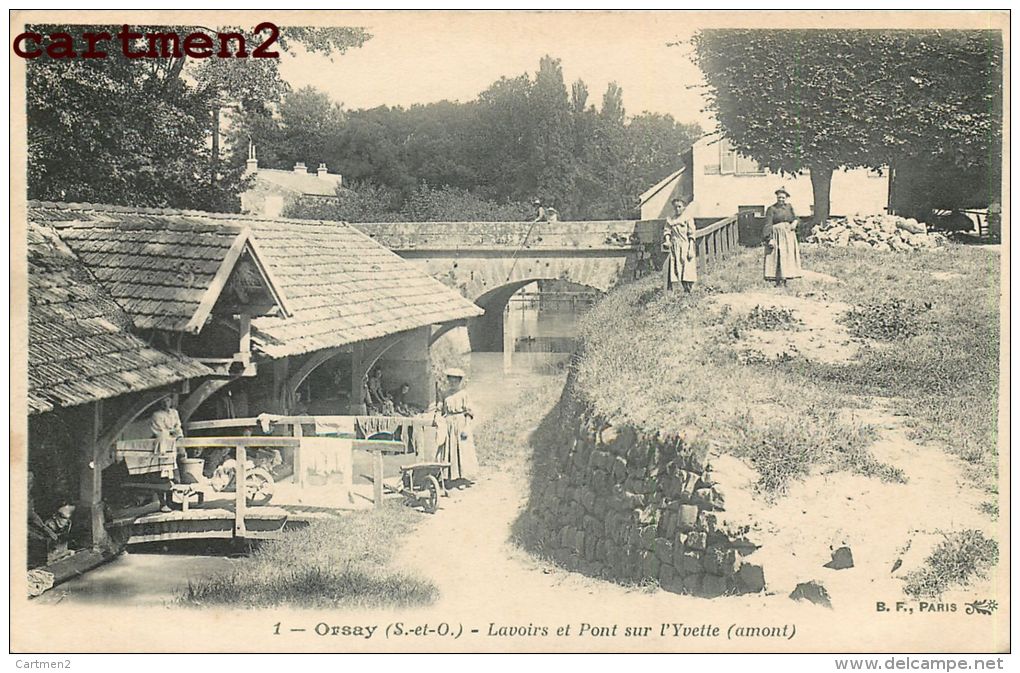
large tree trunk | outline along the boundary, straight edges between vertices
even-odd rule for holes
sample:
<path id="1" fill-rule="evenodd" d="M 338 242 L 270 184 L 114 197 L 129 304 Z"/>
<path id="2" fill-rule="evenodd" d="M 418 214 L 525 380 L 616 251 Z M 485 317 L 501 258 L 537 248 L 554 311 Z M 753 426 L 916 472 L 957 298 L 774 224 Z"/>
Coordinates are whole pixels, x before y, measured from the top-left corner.
<path id="1" fill-rule="evenodd" d="M 831 181 L 834 169 L 830 166 L 811 165 L 810 170 L 810 175 L 812 186 L 814 206 L 814 212 L 813 223 L 821 223 L 828 219 L 830 212 L 830 201 Z M 810 231 L 810 227 L 806 227 L 804 231 Z"/>

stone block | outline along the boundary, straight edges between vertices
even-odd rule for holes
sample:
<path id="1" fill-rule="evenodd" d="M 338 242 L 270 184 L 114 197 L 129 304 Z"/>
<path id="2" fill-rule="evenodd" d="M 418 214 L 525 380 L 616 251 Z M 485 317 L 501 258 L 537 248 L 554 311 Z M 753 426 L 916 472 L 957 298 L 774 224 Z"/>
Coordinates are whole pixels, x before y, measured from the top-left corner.
<path id="1" fill-rule="evenodd" d="M 670 539 L 675 539 L 677 531 L 678 513 L 673 511 L 665 510 L 660 510 L 659 533 L 663 537 Z"/>
<path id="2" fill-rule="evenodd" d="M 693 550 L 681 550 L 681 565 L 679 567 L 685 575 L 692 574 L 697 574 L 703 571 L 702 565 L 701 552 Z"/>
<path id="3" fill-rule="evenodd" d="M 830 561 L 824 565 L 824 567 L 837 570 L 844 569 L 853 568 L 854 566 L 852 551 L 849 546 L 842 546 L 832 552 Z"/>
<path id="4" fill-rule="evenodd" d="M 619 432 L 618 428 L 611 426 L 606 426 L 598 431 L 598 444 L 605 446 L 610 446 L 617 441 Z"/>
<path id="5" fill-rule="evenodd" d="M 743 563 L 738 572 L 737 576 L 744 591 L 750 593 L 758 593 L 765 589 L 765 581 L 763 569 L 760 565 Z"/>
<path id="6" fill-rule="evenodd" d="M 660 513 L 655 507 L 647 507 L 634 511 L 634 514 L 638 523 L 642 525 L 657 525 L 660 517 Z"/>
<path id="7" fill-rule="evenodd" d="M 684 464 L 688 470 L 699 473 L 703 473 L 706 467 L 708 458 L 708 445 L 702 441 L 694 441 L 686 444 L 683 449 Z"/>
<path id="8" fill-rule="evenodd" d="M 626 455 L 629 464 L 634 464 L 644 469 L 653 462 L 653 451 L 649 446 L 641 444 L 635 441 L 627 450 Z"/>
<path id="9" fill-rule="evenodd" d="M 647 526 L 641 526 L 639 529 L 639 536 L 641 547 L 644 549 L 653 549 L 655 544 L 656 534 L 656 527 L 651 525 Z"/>
<path id="10" fill-rule="evenodd" d="M 608 560 L 609 542 L 604 539 L 599 539 L 595 545 L 595 558 L 604 562 Z"/>
<path id="11" fill-rule="evenodd" d="M 648 500 L 645 495 L 628 491 L 624 491 L 623 496 L 627 502 L 628 505 L 626 509 L 639 509 L 643 508 L 648 504 Z"/>
<path id="12" fill-rule="evenodd" d="M 683 471 L 680 476 L 681 482 L 680 493 L 680 497 L 689 500 L 693 495 L 696 489 L 699 478 L 697 473 L 687 471 Z"/>
<path id="13" fill-rule="evenodd" d="M 677 572 L 674 567 L 667 563 L 663 563 L 660 565 L 658 577 L 660 586 L 669 586 L 675 581 Z"/>
<path id="14" fill-rule="evenodd" d="M 695 490 L 691 498 L 691 502 L 706 510 L 716 510 L 721 509 L 715 501 L 715 495 L 712 488 L 701 488 Z"/>
<path id="15" fill-rule="evenodd" d="M 706 532 L 710 536 L 716 532 L 717 516 L 710 512 L 700 511 L 697 520 L 696 529 Z"/>
<path id="16" fill-rule="evenodd" d="M 678 522 L 678 529 L 683 532 L 694 530 L 697 526 L 698 517 L 699 511 L 697 506 L 693 505 L 681 505 L 679 509 Z"/>
<path id="17" fill-rule="evenodd" d="M 702 573 L 685 575 L 683 582 L 684 593 L 692 595 L 701 595 L 704 576 Z"/>
<path id="18" fill-rule="evenodd" d="M 590 464 L 593 469 L 600 469 L 605 470 L 609 468 L 614 458 L 612 454 L 604 450 L 599 449 L 591 451 Z"/>
<path id="19" fill-rule="evenodd" d="M 724 577 L 732 577 L 736 575 L 741 567 L 742 563 L 742 559 L 739 553 L 734 549 L 728 549 L 725 553 L 720 568 Z"/>
<path id="20" fill-rule="evenodd" d="M 581 503 L 585 510 L 590 512 L 593 511 L 596 498 L 596 493 L 592 490 L 586 489 L 581 492 Z"/>
<path id="21" fill-rule="evenodd" d="M 690 549 L 697 550 L 705 550 L 706 546 L 706 536 L 705 532 L 695 531 L 687 534 L 687 538 L 685 542 L 685 546 Z"/>
<path id="22" fill-rule="evenodd" d="M 825 587 L 817 581 L 811 581 L 798 584 L 789 597 L 794 600 L 802 601 L 806 601 L 832 609 L 831 599 Z"/>
<path id="23" fill-rule="evenodd" d="M 627 463 L 625 459 L 621 456 L 616 456 L 611 466 L 611 477 L 612 481 L 619 484 L 625 482 L 628 476 Z"/>
<path id="24" fill-rule="evenodd" d="M 702 565 L 705 571 L 712 574 L 723 575 L 722 566 L 726 554 L 726 550 L 717 546 L 709 546 L 702 555 Z"/>
<path id="25" fill-rule="evenodd" d="M 657 578 L 658 576 L 661 563 L 657 556 L 653 553 L 649 552 L 642 552 L 641 567 L 642 576 L 648 578 Z"/>
<path id="26" fill-rule="evenodd" d="M 711 574 L 706 574 L 703 579 L 701 595 L 707 598 L 713 598 L 721 596 L 726 593 L 727 583 L 725 578 Z"/>
<path id="27" fill-rule="evenodd" d="M 672 563 L 673 557 L 674 545 L 668 540 L 658 536 L 654 541 L 654 550 L 663 563 Z"/>

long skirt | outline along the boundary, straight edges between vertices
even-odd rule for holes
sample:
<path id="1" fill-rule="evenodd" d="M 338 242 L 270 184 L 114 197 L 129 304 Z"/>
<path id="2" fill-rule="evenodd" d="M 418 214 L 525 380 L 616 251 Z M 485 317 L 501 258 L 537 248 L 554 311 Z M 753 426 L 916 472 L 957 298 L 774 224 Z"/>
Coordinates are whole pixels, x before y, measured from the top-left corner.
<path id="1" fill-rule="evenodd" d="M 677 242 L 670 246 L 665 266 L 666 280 L 666 289 L 672 289 L 677 282 L 696 282 L 698 278 L 696 255 L 691 254 L 692 259 L 687 258 L 689 252 L 693 252 L 693 242 L 686 239 L 682 242 Z"/>
<path id="2" fill-rule="evenodd" d="M 800 278 L 802 274 L 799 246 L 795 232 L 785 226 L 776 224 L 772 230 L 771 241 L 772 245 L 771 250 L 766 252 L 764 260 L 764 279 L 769 280 L 784 280 L 794 278 Z"/>
<path id="3" fill-rule="evenodd" d="M 478 461 L 473 439 L 473 435 L 470 425 L 470 419 L 463 413 L 446 415 L 444 419 L 446 423 L 446 435 L 445 444 L 438 450 L 437 459 L 441 462 L 450 462 L 450 480 L 456 480 L 461 479 L 472 480 L 477 476 L 478 468 Z"/>

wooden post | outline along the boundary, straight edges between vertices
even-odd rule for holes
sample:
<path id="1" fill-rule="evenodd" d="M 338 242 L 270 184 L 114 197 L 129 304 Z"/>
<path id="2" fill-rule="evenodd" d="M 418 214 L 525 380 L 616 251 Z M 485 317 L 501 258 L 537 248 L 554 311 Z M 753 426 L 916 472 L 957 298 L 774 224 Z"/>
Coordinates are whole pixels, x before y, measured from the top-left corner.
<path id="1" fill-rule="evenodd" d="M 297 422 L 293 423 L 292 435 L 299 440 L 299 445 L 294 449 L 293 460 L 295 480 L 299 487 L 304 488 L 306 480 L 306 470 L 302 455 L 300 440 L 303 436 L 303 428 L 301 423 Z"/>
<path id="2" fill-rule="evenodd" d="M 86 439 L 83 445 L 80 460 L 79 506 L 83 509 L 89 532 L 89 541 L 92 547 L 97 547 L 106 541 L 106 534 L 102 498 L 102 462 L 99 455 L 100 447 L 99 440 L 102 424 L 102 401 L 95 401 L 87 412 L 91 412 Z"/>
<path id="3" fill-rule="evenodd" d="M 383 461 L 381 449 L 373 449 L 373 499 L 375 508 L 378 509 L 382 507 L 383 501 Z"/>
<path id="4" fill-rule="evenodd" d="M 350 406 L 350 413 L 353 415 L 363 415 L 367 413 L 367 409 L 362 400 L 362 381 L 365 374 L 364 353 L 365 348 L 364 343 L 359 342 L 352 345 L 351 401 Z"/>
<path id="5" fill-rule="evenodd" d="M 235 471 L 235 520 L 234 537 L 246 537 L 245 517 L 246 509 L 246 449 L 244 445 L 237 445 L 235 451 L 236 466 Z"/>
<path id="6" fill-rule="evenodd" d="M 251 316 L 247 314 L 239 314 L 239 350 L 235 358 L 242 362 L 247 366 L 251 361 Z"/>
<path id="7" fill-rule="evenodd" d="M 512 369 L 512 362 L 514 345 L 513 322 L 511 318 L 510 305 L 509 300 L 503 310 L 502 330 L 503 332 L 503 374 L 509 374 Z"/>
<path id="8" fill-rule="evenodd" d="M 347 449 L 344 453 L 343 478 L 343 485 L 346 491 L 346 496 L 349 504 L 354 502 L 353 493 L 353 441 L 346 441 Z"/>

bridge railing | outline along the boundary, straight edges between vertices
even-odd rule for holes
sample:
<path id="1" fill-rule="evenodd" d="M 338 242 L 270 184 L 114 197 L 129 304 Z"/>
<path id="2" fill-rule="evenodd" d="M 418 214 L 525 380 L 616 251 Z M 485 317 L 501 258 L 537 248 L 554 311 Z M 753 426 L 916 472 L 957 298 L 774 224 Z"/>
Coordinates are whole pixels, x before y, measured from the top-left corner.
<path id="1" fill-rule="evenodd" d="M 738 217 L 734 215 L 723 219 L 697 231 L 695 235 L 696 254 L 702 265 L 702 270 L 707 271 L 716 265 L 723 259 L 736 250 L 739 244 Z"/>

